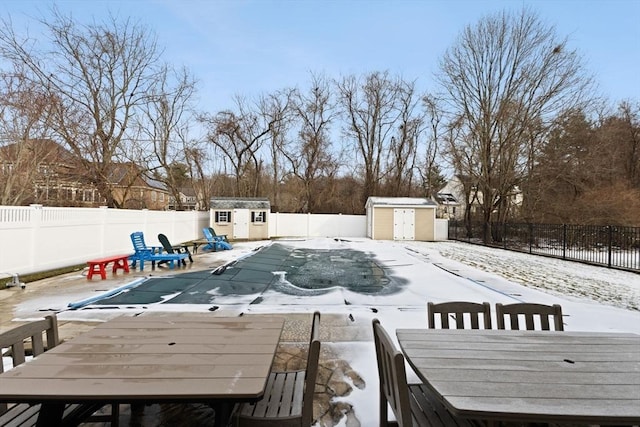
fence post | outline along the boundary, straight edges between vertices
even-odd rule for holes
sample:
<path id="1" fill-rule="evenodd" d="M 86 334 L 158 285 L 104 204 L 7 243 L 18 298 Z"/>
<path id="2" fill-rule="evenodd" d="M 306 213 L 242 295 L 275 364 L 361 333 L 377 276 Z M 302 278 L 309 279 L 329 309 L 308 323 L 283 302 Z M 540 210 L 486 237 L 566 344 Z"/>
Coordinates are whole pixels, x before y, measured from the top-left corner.
<path id="1" fill-rule="evenodd" d="M 31 249 L 28 253 L 30 254 L 30 260 L 29 267 L 35 270 L 39 262 L 40 252 L 38 248 L 42 247 L 40 240 L 41 233 L 40 230 L 42 221 L 43 205 L 39 204 L 31 204 L 32 211 L 30 219 L 31 227 L 31 237 L 30 239 Z"/>
<path id="2" fill-rule="evenodd" d="M 503 224 L 503 230 L 502 234 L 503 246 L 504 249 L 507 249 L 507 224 L 505 221 Z"/>
<path id="3" fill-rule="evenodd" d="M 529 223 L 528 226 L 529 236 L 529 254 L 533 253 L 532 252 L 533 240 L 533 224 Z"/>
<path id="4" fill-rule="evenodd" d="M 567 240 L 567 224 L 563 224 L 563 236 L 562 243 L 563 241 L 562 255 L 562 259 L 565 260 L 566 260 L 566 256 Z"/>
<path id="5" fill-rule="evenodd" d="M 613 227 L 609 225 L 608 227 L 607 225 L 608 237 L 608 262 L 607 264 L 610 269 L 612 265 L 612 239 Z"/>

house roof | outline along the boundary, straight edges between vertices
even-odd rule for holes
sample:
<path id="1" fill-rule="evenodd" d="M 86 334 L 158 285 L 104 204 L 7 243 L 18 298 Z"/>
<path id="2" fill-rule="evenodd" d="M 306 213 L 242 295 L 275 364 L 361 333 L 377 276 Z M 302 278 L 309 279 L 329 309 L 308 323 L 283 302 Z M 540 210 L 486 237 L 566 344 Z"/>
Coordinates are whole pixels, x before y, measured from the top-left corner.
<path id="1" fill-rule="evenodd" d="M 270 210 L 270 203 L 268 199 L 264 198 L 243 198 L 221 197 L 217 197 L 210 200 L 210 209 L 263 209 Z"/>
<path id="2" fill-rule="evenodd" d="M 460 204 L 456 198 L 452 193 L 448 193 L 442 192 L 436 195 L 436 200 L 439 204 L 446 205 L 458 205 Z"/>
<path id="3" fill-rule="evenodd" d="M 17 143 L 11 143 L 0 147 L 0 158 L 6 161 L 16 161 L 21 150 L 27 150 L 33 158 L 37 159 L 38 163 L 47 164 L 56 164 L 75 165 L 78 163 L 76 157 L 68 150 L 58 143 L 50 139 L 30 139 L 26 141 Z"/>
<path id="4" fill-rule="evenodd" d="M 369 197 L 366 204 L 366 207 L 377 206 L 402 206 L 425 207 L 436 207 L 437 205 L 433 200 L 426 198 L 398 197 Z"/>

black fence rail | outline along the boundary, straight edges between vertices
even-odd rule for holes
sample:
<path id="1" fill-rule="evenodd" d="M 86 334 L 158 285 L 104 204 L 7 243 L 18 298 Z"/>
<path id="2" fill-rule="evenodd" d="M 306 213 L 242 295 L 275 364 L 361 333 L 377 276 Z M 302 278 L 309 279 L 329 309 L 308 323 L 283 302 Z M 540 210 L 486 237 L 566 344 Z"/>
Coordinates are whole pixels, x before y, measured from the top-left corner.
<path id="1" fill-rule="evenodd" d="M 492 224 L 489 231 L 483 223 L 472 223 L 469 228 L 461 221 L 449 221 L 449 239 L 534 254 L 547 256 L 640 273 L 640 227 L 597 226 L 581 225 L 508 223 L 502 224 Z M 490 235 L 489 242 L 484 241 L 485 234 Z"/>

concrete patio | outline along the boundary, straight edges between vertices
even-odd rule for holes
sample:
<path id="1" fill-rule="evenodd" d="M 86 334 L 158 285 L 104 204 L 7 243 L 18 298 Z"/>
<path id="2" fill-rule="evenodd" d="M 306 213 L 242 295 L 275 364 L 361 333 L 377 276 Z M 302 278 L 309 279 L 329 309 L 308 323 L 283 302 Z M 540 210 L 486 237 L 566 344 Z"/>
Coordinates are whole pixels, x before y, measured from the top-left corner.
<path id="1" fill-rule="evenodd" d="M 174 270 L 165 267 L 152 269 L 148 265 L 143 272 L 136 270 L 126 274 L 112 275 L 110 270 L 105 281 L 95 277 L 91 280 L 86 279 L 86 271 L 71 273 L 30 283 L 23 289 L 16 287 L 0 289 L 0 332 L 58 310 L 48 310 L 46 301 L 61 300 L 73 301 L 80 295 L 100 294 L 137 279 L 149 276 L 159 277 L 189 272 L 214 269 L 223 263 L 214 253 L 200 252 L 194 256 L 194 263 Z M 332 352 L 330 346 L 325 345 L 321 347 L 320 366 L 314 403 L 314 413 L 321 426 L 332 427 L 346 416 L 348 426 L 360 426 L 349 404 L 331 401 L 337 397 L 348 396 L 353 386 L 364 387 L 364 381 L 347 363 Z M 182 425 L 186 426 L 209 425 L 211 413 L 209 408 L 200 406 L 178 407 L 174 405 L 155 405 L 146 407 L 142 415 L 132 417 L 127 405 L 122 405 L 120 418 L 122 426 Z M 287 313 L 278 351 L 274 364 L 274 369 L 297 369 L 304 367 L 310 331 L 311 313 Z M 320 334 L 323 342 L 371 342 L 372 338 L 370 322 L 352 321 L 347 316 L 338 314 L 322 314 Z M 64 314 L 59 314 L 60 340 L 68 340 L 94 327 L 104 319 L 122 314 L 135 314 L 112 312 L 108 314 L 98 313 L 99 320 L 65 320 Z M 230 316 L 228 312 L 222 310 L 209 314 L 213 316 Z M 175 312 L 175 316 L 180 316 L 181 312 Z M 103 423 L 90 423 L 97 426 Z"/>
<path id="2" fill-rule="evenodd" d="M 486 250 L 457 243 L 440 243 L 356 241 L 344 244 L 376 254 L 378 264 L 401 290 L 398 294 L 370 295 L 339 289 L 320 296 L 288 295 L 271 291 L 260 295 L 261 303 L 251 304 L 255 294 L 237 304 L 232 295 L 216 295 L 215 305 L 134 305 L 115 308 L 94 306 L 84 310 L 68 310 L 67 304 L 101 294 L 140 279 L 212 270 L 234 259 L 251 254 L 258 246 L 269 242 L 237 243 L 232 251 L 199 253 L 194 256 L 194 263 L 174 270 L 166 268 L 148 269 L 113 276 L 109 271 L 106 280 L 87 280 L 85 270 L 30 283 L 23 289 L 17 287 L 0 290 L 0 332 L 53 311 L 58 313 L 61 339 L 68 340 L 107 319 L 121 315 L 149 315 L 166 310 L 177 316 L 196 310 L 210 316 L 269 315 L 286 317 L 274 369 L 293 369 L 304 364 L 312 311 L 319 310 L 322 314 L 320 333 L 322 345 L 314 411 L 318 427 L 377 425 L 377 381 L 375 355 L 372 340 L 371 319 L 378 316 L 390 331 L 400 327 L 421 327 L 426 325 L 426 302 L 459 299 L 490 302 L 527 301 L 563 304 L 567 330 L 618 330 L 638 333 L 640 313 L 590 301 L 564 298 L 557 291 L 541 292 L 537 286 L 524 286 L 508 279 L 522 266 L 523 275 L 547 283 L 556 276 L 562 281 L 587 286 L 590 279 L 572 276 L 578 271 L 596 280 L 593 285 L 600 289 L 616 289 L 604 283 L 600 276 L 615 277 L 626 286 L 615 295 L 626 295 L 628 302 L 620 302 L 620 307 L 637 306 L 640 279 L 637 275 L 570 263 L 553 264 L 540 257 L 527 256 L 525 263 L 519 258 L 504 267 L 509 274 L 501 276 L 439 255 L 457 252 L 475 262 L 483 258 L 488 264 L 508 263 L 507 252 L 502 251 L 489 260 Z M 121 415 L 122 425 L 204 425 L 211 415 L 206 407 L 176 407 L 155 405 L 146 408 L 142 417 L 133 417 L 124 406 Z M 332 239 L 316 242 L 324 249 L 343 244 Z"/>

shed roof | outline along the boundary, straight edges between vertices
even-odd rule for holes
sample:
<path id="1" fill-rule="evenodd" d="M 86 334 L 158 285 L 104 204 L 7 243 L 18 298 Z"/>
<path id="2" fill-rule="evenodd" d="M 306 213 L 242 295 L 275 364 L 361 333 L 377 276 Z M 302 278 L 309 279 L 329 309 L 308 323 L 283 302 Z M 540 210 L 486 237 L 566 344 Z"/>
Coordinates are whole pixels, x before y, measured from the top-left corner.
<path id="1" fill-rule="evenodd" d="M 366 204 L 366 207 L 377 206 L 408 206 L 421 207 L 434 208 L 438 205 L 432 200 L 427 198 L 398 197 L 397 197 L 369 197 Z"/>
<path id="2" fill-rule="evenodd" d="M 264 198 L 240 198 L 222 197 L 218 197 L 210 200 L 210 209 L 263 209 L 270 210 L 270 203 L 268 199 Z"/>

